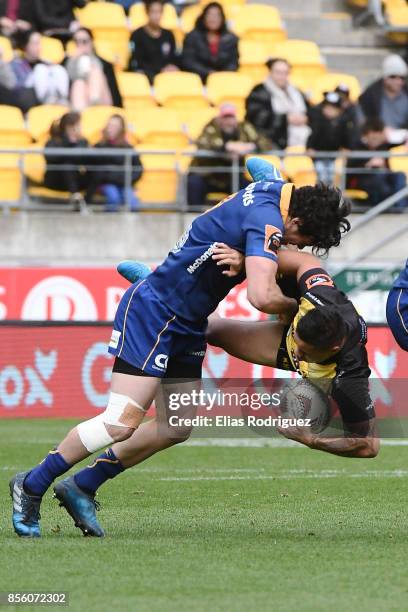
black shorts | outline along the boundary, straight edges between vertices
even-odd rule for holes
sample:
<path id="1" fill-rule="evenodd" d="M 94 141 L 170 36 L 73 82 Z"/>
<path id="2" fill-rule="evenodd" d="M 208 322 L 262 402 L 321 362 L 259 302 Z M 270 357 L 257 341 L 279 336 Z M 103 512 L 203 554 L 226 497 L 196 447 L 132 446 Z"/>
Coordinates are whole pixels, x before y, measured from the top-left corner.
<path id="1" fill-rule="evenodd" d="M 167 379 L 173 379 L 194 380 L 201 379 L 202 375 L 202 367 L 197 363 L 188 363 L 175 359 L 170 358 L 168 362 L 166 373 L 162 378 Z M 130 364 L 124 360 L 116 356 L 112 371 L 114 372 L 136 376 L 150 377 L 154 377 L 153 375 Z"/>
<path id="2" fill-rule="evenodd" d="M 281 342 L 278 351 L 277 355 L 276 368 L 284 370 L 292 371 L 296 371 L 296 369 L 293 365 L 289 356 L 287 349 L 287 344 L 286 342 L 287 334 L 291 326 L 285 326 L 283 332 Z"/>

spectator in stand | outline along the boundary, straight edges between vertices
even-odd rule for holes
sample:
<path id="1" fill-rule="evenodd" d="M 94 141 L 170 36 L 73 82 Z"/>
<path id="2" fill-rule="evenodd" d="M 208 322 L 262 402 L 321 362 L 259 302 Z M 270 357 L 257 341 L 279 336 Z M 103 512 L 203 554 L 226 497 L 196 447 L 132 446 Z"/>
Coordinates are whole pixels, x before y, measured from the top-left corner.
<path id="1" fill-rule="evenodd" d="M 145 25 L 139 28 L 132 34 L 131 38 L 132 54 L 129 65 L 129 70 L 146 73 L 151 83 L 156 75 L 161 72 L 178 71 L 177 65 L 176 46 L 174 35 L 171 31 L 161 28 L 160 24 L 163 12 L 163 3 L 159 0 L 146 0 L 145 7 L 148 21 Z"/>
<path id="2" fill-rule="evenodd" d="M 289 82 L 291 65 L 284 59 L 276 58 L 267 60 L 267 66 L 269 70 L 269 74 L 264 82 L 255 86 L 246 100 L 246 119 L 254 125 L 258 131 L 270 139 L 277 148 L 284 149 L 289 146 L 301 145 L 305 146 L 310 133 L 310 128 L 308 124 L 308 104 L 303 94 Z"/>
<path id="3" fill-rule="evenodd" d="M 349 149 L 353 146 L 354 132 L 354 123 L 349 123 L 347 115 L 342 109 L 342 101 L 340 95 L 336 92 L 325 92 L 323 101 L 311 110 L 311 133 L 308 139 L 307 144 L 308 152 L 310 156 L 314 157 L 314 163 L 319 180 L 326 183 L 332 183 L 335 169 L 335 160 L 333 159 L 315 157 L 316 151 L 334 152 L 343 149 Z"/>
<path id="4" fill-rule="evenodd" d="M 1 34 L 7 36 L 11 36 L 19 31 L 26 31 L 32 29 L 32 25 L 30 22 L 30 0 L 0 0 L 0 26 Z"/>
<path id="5" fill-rule="evenodd" d="M 236 71 L 238 67 L 238 38 L 227 28 L 225 15 L 222 6 L 217 2 L 209 2 L 197 20 L 195 27 L 185 38 L 182 59 L 183 69 L 198 74 L 205 83 L 209 74 L 219 71 Z"/>
<path id="6" fill-rule="evenodd" d="M 14 75 L 14 87 L 20 107 L 25 111 L 34 106 L 41 104 L 67 104 L 69 93 L 69 80 L 67 72 L 63 66 L 50 64 L 41 60 L 41 36 L 37 31 L 21 31 L 16 38 L 18 48 L 22 50 L 22 55 L 13 59 L 10 65 Z"/>
<path id="7" fill-rule="evenodd" d="M 387 141 L 384 123 L 379 119 L 371 119 L 366 122 L 362 129 L 362 136 L 361 141 L 355 144 L 355 151 L 368 151 L 372 153 L 371 158 L 349 158 L 347 165 L 349 172 L 347 178 L 347 187 L 351 189 L 359 189 L 367 192 L 369 197 L 367 202 L 371 207 L 381 202 L 406 186 L 406 177 L 404 172 L 391 172 L 387 158 L 376 155 L 376 153 L 387 151 L 392 147 Z M 402 210 L 408 206 L 408 198 L 404 198 L 394 206 L 394 210 Z M 361 170 L 353 174 L 353 169 Z"/>
<path id="8" fill-rule="evenodd" d="M 89 29 L 82 27 L 75 32 L 73 39 L 76 45 L 76 51 L 74 56 L 67 59 L 66 64 L 71 83 L 71 104 L 74 110 L 79 112 L 91 105 L 113 105 L 117 107 L 123 107 L 113 65 L 97 55 L 94 47 L 93 34 Z"/>
<path id="9" fill-rule="evenodd" d="M 95 158 L 95 164 L 102 166 L 110 166 L 115 167 L 109 170 L 98 170 L 92 173 L 92 187 L 98 190 L 104 195 L 106 203 L 106 212 L 113 212 L 118 211 L 123 204 L 129 203 L 131 211 L 136 211 L 140 202 L 134 192 L 134 186 L 141 177 L 142 173 L 142 165 L 139 156 L 134 152 L 131 157 L 131 186 L 127 186 L 126 168 L 127 162 L 125 156 L 103 155 L 105 156 Z M 109 120 L 103 132 L 103 138 L 96 146 L 96 148 L 133 150 L 132 146 L 128 141 L 126 135 L 126 123 L 121 115 L 113 115 Z"/>
<path id="10" fill-rule="evenodd" d="M 406 80 L 408 72 L 408 68 L 403 58 L 396 54 L 391 54 L 384 59 L 382 73 L 382 79 L 378 80 L 369 86 L 361 95 L 359 99 L 360 108 L 365 118 L 370 119 L 374 118 L 379 119 L 384 123 L 388 140 L 394 144 L 402 140 L 403 136 L 398 131 L 408 129 L 408 89 Z"/>
<path id="11" fill-rule="evenodd" d="M 350 95 L 350 91 L 349 87 L 345 84 L 340 84 L 336 87 L 335 92 L 340 95 L 341 102 L 341 106 L 346 120 L 349 126 L 350 130 L 354 129 L 354 140 L 358 139 L 360 131 L 359 116 L 358 108 L 356 104 L 351 101 Z"/>
<path id="12" fill-rule="evenodd" d="M 263 136 L 259 135 L 253 126 L 245 121 L 239 122 L 236 109 L 233 104 L 226 103 L 220 106 L 219 116 L 214 119 L 206 125 L 196 144 L 199 150 L 210 151 L 221 155 L 214 157 L 195 157 L 190 166 L 191 170 L 188 175 L 187 190 L 188 205 L 193 206 L 204 206 L 207 194 L 211 192 L 231 192 L 231 173 L 227 171 L 222 173 L 210 171 L 212 167 L 232 167 L 232 160 L 239 160 L 242 167 L 246 155 L 256 152 L 264 152 L 271 149 L 271 142 Z M 247 186 L 249 182 L 242 173 L 239 182 L 240 188 Z M 200 167 L 211 168 L 203 172 L 199 171 Z"/>
<path id="13" fill-rule="evenodd" d="M 14 90 L 16 84 L 16 80 L 12 69 L 9 63 L 4 61 L 3 56 L 3 51 L 0 46 L 0 104 L 5 105 L 17 106 L 21 109 L 19 97 Z"/>
<path id="14" fill-rule="evenodd" d="M 47 166 L 44 183 L 47 188 L 58 191 L 68 191 L 71 197 L 71 201 L 74 205 L 75 209 L 80 210 L 84 204 L 84 200 L 81 191 L 87 189 L 89 185 L 89 175 L 86 169 L 86 165 L 88 160 L 85 154 L 82 156 L 76 156 L 70 155 L 69 151 L 74 149 L 87 148 L 89 143 L 81 134 L 81 119 L 79 113 L 73 112 L 68 112 L 58 121 L 54 122 L 50 132 L 51 137 L 46 144 L 46 150 L 45 157 Z M 51 154 L 53 148 L 63 148 L 67 149 L 66 154 L 57 156 Z M 74 166 L 71 168 L 58 168 L 58 166 L 70 166 Z"/>
<path id="15" fill-rule="evenodd" d="M 87 0 L 30 0 L 30 19 L 36 29 L 44 34 L 48 36 L 55 36 L 64 40 L 68 40 L 75 31 L 79 28 L 79 24 L 75 17 L 73 10 L 75 8 L 82 8 L 87 4 Z"/>

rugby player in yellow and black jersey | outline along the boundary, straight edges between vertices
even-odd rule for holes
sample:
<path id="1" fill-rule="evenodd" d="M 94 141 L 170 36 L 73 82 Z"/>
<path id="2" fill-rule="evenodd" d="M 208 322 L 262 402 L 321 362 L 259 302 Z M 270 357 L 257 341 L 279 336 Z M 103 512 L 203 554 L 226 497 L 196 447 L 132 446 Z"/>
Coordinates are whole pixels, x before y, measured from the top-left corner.
<path id="1" fill-rule="evenodd" d="M 376 456 L 379 449 L 379 441 L 375 431 L 375 414 L 369 391 L 369 380 L 370 372 L 366 350 L 367 330 L 365 322 L 346 295 L 339 290 L 318 259 L 310 254 L 280 249 L 278 257 L 279 282 L 283 293 L 298 300 L 299 308 L 290 326 L 274 321 L 246 322 L 209 317 L 208 342 L 223 349 L 232 355 L 248 362 L 295 371 L 324 389 L 336 401 L 343 423 L 344 435 L 338 438 L 312 434 L 308 428 L 295 428 L 281 429 L 280 433 L 312 448 L 343 456 L 368 458 Z M 222 244 L 214 257 L 223 265 L 228 264 L 232 273 L 236 273 L 242 264 L 242 255 Z"/>

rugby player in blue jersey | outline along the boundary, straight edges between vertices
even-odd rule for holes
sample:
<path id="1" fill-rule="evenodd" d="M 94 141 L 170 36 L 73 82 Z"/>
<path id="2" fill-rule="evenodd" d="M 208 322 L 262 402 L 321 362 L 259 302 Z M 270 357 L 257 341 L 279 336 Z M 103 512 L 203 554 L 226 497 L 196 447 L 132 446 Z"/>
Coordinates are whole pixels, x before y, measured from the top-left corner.
<path id="1" fill-rule="evenodd" d="M 326 251 L 340 243 L 341 234 L 351 227 L 346 219 L 349 209 L 338 189 L 322 184 L 297 188 L 283 180 L 277 170 L 256 157 L 248 162 L 248 169 L 255 182 L 195 219 L 163 263 L 149 277 L 134 284 L 125 292 L 117 311 L 108 351 L 115 356 L 108 404 L 104 412 L 72 429 L 55 450 L 51 451 L 40 464 L 29 471 L 17 474 L 9 483 L 13 502 L 13 527 L 20 537 L 40 537 L 39 512 L 42 497 L 54 480 L 74 465 L 99 449 L 129 438 L 139 426 L 165 378 L 199 379 L 206 347 L 206 331 L 208 317 L 232 288 L 244 280 L 244 272 L 233 277 L 224 274 L 213 258 L 217 243 L 225 243 L 245 255 L 248 300 L 256 308 L 266 313 L 278 314 L 289 323 L 298 309 L 297 300 L 284 295 L 276 282 L 277 254 L 281 244 L 293 244 L 299 247 L 312 246 L 318 250 Z M 57 496 L 70 512 L 85 534 L 104 535 L 92 515 L 89 523 L 82 523 L 76 518 L 81 507 L 94 501 L 90 497 L 85 499 L 72 479 L 58 487 Z M 110 449 L 98 458 L 99 462 L 120 470 L 120 463 Z"/>

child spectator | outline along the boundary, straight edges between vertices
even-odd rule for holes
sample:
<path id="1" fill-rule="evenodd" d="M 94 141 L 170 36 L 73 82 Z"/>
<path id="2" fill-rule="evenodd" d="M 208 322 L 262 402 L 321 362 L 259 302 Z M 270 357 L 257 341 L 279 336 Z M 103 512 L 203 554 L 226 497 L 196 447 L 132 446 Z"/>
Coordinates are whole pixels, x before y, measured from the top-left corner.
<path id="1" fill-rule="evenodd" d="M 92 31 L 81 26 L 75 33 L 73 39 L 76 45 L 76 54 L 66 60 L 66 66 L 71 82 L 71 106 L 78 112 L 92 105 L 113 105 L 117 107 L 123 106 L 115 74 L 113 65 L 98 56 L 95 51 Z"/>
<path id="2" fill-rule="evenodd" d="M 71 197 L 71 201 L 78 211 L 84 206 L 84 200 L 81 191 L 88 188 L 89 182 L 89 176 L 85 167 L 88 161 L 86 155 L 80 156 L 70 156 L 69 151 L 73 149 L 88 148 L 88 141 L 81 134 L 81 122 L 80 115 L 75 112 L 68 112 L 61 119 L 53 124 L 50 133 L 51 137 L 46 144 L 46 151 L 45 155 L 47 166 L 44 183 L 47 188 L 58 191 L 68 191 Z M 53 148 L 66 148 L 67 152 L 63 155 L 54 155 L 50 154 Z M 62 168 L 62 166 L 72 166 L 72 168 Z"/>
<path id="3" fill-rule="evenodd" d="M 342 109 L 342 103 L 340 95 L 335 92 L 325 92 L 323 102 L 311 110 L 311 126 L 312 132 L 308 139 L 307 146 L 309 155 L 315 156 L 316 151 L 325 151 L 330 152 L 342 149 L 351 149 L 353 142 L 353 124 L 349 125 L 347 116 Z M 314 161 L 319 180 L 330 184 L 333 180 L 335 164 L 335 159 L 320 158 L 316 157 Z"/>
<path id="4" fill-rule="evenodd" d="M 14 87 L 21 106 L 25 112 L 33 106 L 40 104 L 68 104 L 69 81 L 67 72 L 63 66 L 50 64 L 41 59 L 41 36 L 37 31 L 30 30 L 26 32 L 20 32 L 16 38 L 19 47 L 22 51 L 22 56 L 12 60 L 11 65 L 15 80 Z"/>
<path id="5" fill-rule="evenodd" d="M 238 67 L 238 38 L 227 28 L 224 10 L 218 2 L 210 2 L 204 9 L 197 21 L 194 29 L 185 38 L 183 51 L 182 62 L 184 70 L 197 73 L 205 83 L 209 74 L 218 71 L 236 71 Z"/>
<path id="6" fill-rule="evenodd" d="M 145 7 L 148 21 L 145 25 L 139 28 L 132 34 L 131 38 L 132 54 L 129 65 L 129 71 L 144 72 L 152 84 L 154 78 L 158 73 L 178 70 L 177 63 L 175 38 L 171 31 L 161 28 L 160 24 L 163 12 L 163 3 L 159 0 L 146 0 Z"/>
<path id="7" fill-rule="evenodd" d="M 106 202 L 106 211 L 111 212 L 118 211 L 123 204 L 129 203 L 131 211 L 136 211 L 138 207 L 139 202 L 134 192 L 134 184 L 141 178 L 142 172 L 142 165 L 139 156 L 134 152 L 131 157 L 131 187 L 126 184 L 127 179 L 126 170 L 127 161 L 125 156 L 106 155 L 95 158 L 95 163 L 101 166 L 111 166 L 111 169 L 95 171 L 92 178 L 92 185 L 94 189 L 98 189 L 104 195 Z M 115 149 L 123 149 L 132 150 L 133 148 L 126 138 L 126 125 L 122 116 L 118 115 L 113 115 L 109 120 L 103 132 L 103 138 L 96 146 L 96 148 Z"/>

